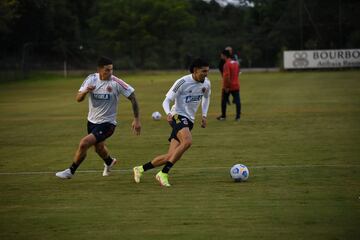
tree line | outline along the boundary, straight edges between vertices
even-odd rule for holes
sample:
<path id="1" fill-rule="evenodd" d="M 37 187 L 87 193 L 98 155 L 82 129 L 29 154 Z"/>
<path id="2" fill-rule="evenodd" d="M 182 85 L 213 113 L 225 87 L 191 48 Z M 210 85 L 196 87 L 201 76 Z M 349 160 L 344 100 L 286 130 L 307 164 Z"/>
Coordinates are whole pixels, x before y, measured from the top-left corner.
<path id="1" fill-rule="evenodd" d="M 48 68 L 56 67 L 64 61 L 74 68 L 83 68 L 93 64 L 99 55 L 105 55 L 113 58 L 118 68 L 131 69 L 173 69 L 186 68 L 191 59 L 198 56 L 208 59 L 212 67 L 216 67 L 221 50 L 227 46 L 232 46 L 239 55 L 242 67 L 270 67 L 281 66 L 282 50 L 360 48 L 360 31 L 357 15 L 360 11 L 360 2 L 353 0 L 255 0 L 239 1 L 239 5 L 220 6 L 215 0 L 207 2 L 200 0 L 109 0 L 105 1 L 85 0 L 1 0 L 0 5 L 0 62 L 3 69 L 25 66 Z"/>

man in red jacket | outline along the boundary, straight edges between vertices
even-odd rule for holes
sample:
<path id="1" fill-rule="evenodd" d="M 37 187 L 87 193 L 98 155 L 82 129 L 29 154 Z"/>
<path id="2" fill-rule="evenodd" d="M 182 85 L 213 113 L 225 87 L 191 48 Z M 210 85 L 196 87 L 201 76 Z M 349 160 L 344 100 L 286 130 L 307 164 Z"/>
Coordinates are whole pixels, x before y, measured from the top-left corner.
<path id="1" fill-rule="evenodd" d="M 238 62 L 235 60 L 231 59 L 231 53 L 227 50 L 223 50 L 222 55 L 223 59 L 224 57 L 225 63 L 223 67 L 222 80 L 222 91 L 221 110 L 222 114 L 216 118 L 221 121 L 226 119 L 226 110 L 227 104 L 226 100 L 228 99 L 230 94 L 233 96 L 234 102 L 236 105 L 236 115 L 235 120 L 238 121 L 240 120 L 241 109 L 240 94 L 240 89 L 239 74 L 240 70 Z"/>

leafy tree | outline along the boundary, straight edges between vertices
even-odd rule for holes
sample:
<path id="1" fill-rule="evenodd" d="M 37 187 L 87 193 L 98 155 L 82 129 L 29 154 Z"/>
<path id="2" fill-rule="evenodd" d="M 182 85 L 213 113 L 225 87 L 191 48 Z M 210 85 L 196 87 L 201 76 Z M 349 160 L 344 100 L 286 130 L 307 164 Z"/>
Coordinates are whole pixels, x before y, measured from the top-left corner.
<path id="1" fill-rule="evenodd" d="M 360 41 L 360 28 L 357 23 L 360 10 L 360 1 L 346 0 L 233 0 L 234 4 L 224 4 L 222 0 L 110 0 L 106 1 L 84 0 L 73 1 L 69 0 L 56 1 L 48 0 L 1 0 L 0 5 L 0 66 L 4 68 L 23 65 L 27 62 L 33 65 L 42 65 L 47 68 L 51 68 L 51 63 L 63 64 L 64 59 L 72 65 L 80 68 L 94 65 L 94 58 L 102 54 L 113 57 L 117 66 L 125 68 L 183 68 L 194 56 L 202 56 L 208 59 L 213 67 L 217 66 L 220 51 L 227 46 L 232 46 L 236 52 L 240 50 L 240 56 L 243 60 L 242 66 L 263 67 L 271 67 L 278 63 L 283 49 L 315 49 L 358 48 Z"/>
<path id="2" fill-rule="evenodd" d="M 151 58 L 166 66 L 166 62 L 171 61 L 172 56 L 179 55 L 178 49 L 183 42 L 183 33 L 191 29 L 194 21 L 194 17 L 190 15 L 188 10 L 189 6 L 186 1 L 180 1 L 164 0 L 160 1 L 144 0 L 139 0 L 135 1 L 129 0 L 113 0 L 99 3 L 99 14 L 90 20 L 90 24 L 96 34 L 97 40 L 106 43 L 101 46 L 105 51 L 110 53 L 113 49 L 113 55 L 123 57 L 125 56 L 132 60 L 127 66 L 140 67 L 145 67 L 148 59 L 151 63 Z M 154 64 L 150 67 L 161 67 Z"/>
<path id="3" fill-rule="evenodd" d="M 12 22 L 14 22 L 18 16 L 17 17 L 16 11 L 17 13 L 17 8 L 18 2 L 14 0 L 2 0 L 4 1 L 0 1 L 0 36 L 5 36 L 10 33 L 13 32 Z"/>

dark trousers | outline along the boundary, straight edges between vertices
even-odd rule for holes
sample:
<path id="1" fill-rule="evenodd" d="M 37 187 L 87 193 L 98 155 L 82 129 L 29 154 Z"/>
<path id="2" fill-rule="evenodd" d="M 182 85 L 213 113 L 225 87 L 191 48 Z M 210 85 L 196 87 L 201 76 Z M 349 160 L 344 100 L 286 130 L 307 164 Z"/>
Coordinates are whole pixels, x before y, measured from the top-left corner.
<path id="1" fill-rule="evenodd" d="M 236 105 L 236 118 L 240 118 L 241 111 L 241 107 L 240 92 L 239 90 L 232 91 L 226 92 L 223 88 L 222 92 L 221 107 L 222 117 L 226 117 L 226 113 L 227 103 L 229 99 L 230 93 L 233 97 L 233 103 L 237 104 Z"/>

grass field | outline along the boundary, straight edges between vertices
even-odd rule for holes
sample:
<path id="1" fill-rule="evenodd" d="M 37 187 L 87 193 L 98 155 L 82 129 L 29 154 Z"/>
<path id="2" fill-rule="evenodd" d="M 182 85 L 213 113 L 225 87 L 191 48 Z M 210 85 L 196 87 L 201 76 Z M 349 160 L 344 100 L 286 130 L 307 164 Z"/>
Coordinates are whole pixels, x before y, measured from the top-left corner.
<path id="1" fill-rule="evenodd" d="M 155 122 L 150 117 L 153 111 L 162 111 L 161 105 L 164 95 L 173 82 L 187 72 L 152 72 L 116 74 L 135 87 L 141 110 L 143 131 L 140 137 L 132 135 L 130 127 L 132 118 L 130 102 L 123 98 L 120 103 L 118 117 L 119 123 L 115 133 L 108 142 L 111 153 L 121 161 L 111 177 L 101 177 L 103 162 L 91 151 L 73 179 L 65 181 L 55 178 L 54 173 L 69 166 L 78 143 L 85 134 L 86 128 L 87 102 L 77 103 L 74 97 L 85 76 L 63 78 L 49 74 L 42 74 L 20 82 L 1 81 L 0 86 L 0 239 L 234 239 L 360 239 L 360 71 L 340 71 L 336 72 L 247 73 L 241 74 L 243 113 L 241 122 L 234 122 L 234 105 L 229 107 L 227 121 L 219 122 L 215 119 L 220 110 L 220 86 L 218 72 L 210 73 L 213 91 L 208 118 L 208 128 L 202 130 L 197 122 L 193 131 L 193 146 L 174 167 L 170 173 L 171 188 L 160 188 L 154 179 L 157 169 L 146 173 L 141 184 L 133 183 L 131 168 L 145 162 L 166 151 L 168 146 L 167 139 L 170 129 L 165 121 Z M 245 163 L 251 171 L 249 180 L 244 183 L 235 183 L 230 180 L 229 169 L 235 163 Z"/>

